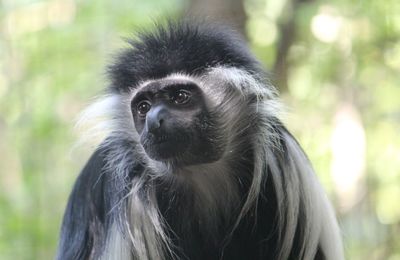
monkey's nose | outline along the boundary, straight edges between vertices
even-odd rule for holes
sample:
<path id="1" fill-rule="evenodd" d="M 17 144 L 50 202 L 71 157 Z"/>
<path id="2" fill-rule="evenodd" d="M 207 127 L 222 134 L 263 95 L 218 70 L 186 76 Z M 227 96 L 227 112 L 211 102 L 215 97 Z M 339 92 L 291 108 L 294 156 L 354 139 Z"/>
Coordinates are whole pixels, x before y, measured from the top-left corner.
<path id="1" fill-rule="evenodd" d="M 157 135 L 162 134 L 164 121 L 165 119 L 165 110 L 161 107 L 155 107 L 153 110 L 153 108 L 147 113 L 146 120 L 147 128 L 149 132 Z"/>
<path id="2" fill-rule="evenodd" d="M 148 131 L 154 134 L 161 134 L 162 130 L 163 119 L 159 119 L 161 120 L 152 120 L 152 121 L 148 123 Z"/>

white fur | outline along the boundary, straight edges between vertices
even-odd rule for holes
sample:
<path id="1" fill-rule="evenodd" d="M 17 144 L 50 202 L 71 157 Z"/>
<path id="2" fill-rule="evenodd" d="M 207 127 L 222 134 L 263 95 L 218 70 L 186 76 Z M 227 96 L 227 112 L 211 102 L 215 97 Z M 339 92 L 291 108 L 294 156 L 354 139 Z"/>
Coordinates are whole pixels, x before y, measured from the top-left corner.
<path id="1" fill-rule="evenodd" d="M 301 189 L 299 192 L 301 197 L 305 198 L 305 207 L 310 216 L 307 220 L 306 228 L 308 236 L 305 240 L 306 243 L 304 249 L 304 259 L 312 259 L 312 248 L 316 248 L 319 242 L 320 243 L 327 260 L 343 259 L 343 247 L 341 242 L 340 233 L 333 210 L 326 196 L 307 159 L 294 142 L 295 141 L 287 139 L 288 147 L 292 152 L 293 160 L 296 166 L 299 179 L 299 185 Z"/>
<path id="2" fill-rule="evenodd" d="M 78 143 L 79 145 L 84 144 L 95 148 L 107 138 L 114 137 L 119 137 L 128 138 L 132 140 L 137 140 L 138 136 L 134 128 L 133 120 L 127 120 L 127 118 L 131 118 L 130 107 L 129 108 L 130 101 L 128 97 L 118 94 L 109 94 L 98 98 L 98 99 L 83 111 L 77 121 L 75 128 L 81 133 L 81 137 Z"/>
<path id="3" fill-rule="evenodd" d="M 278 201 L 278 212 L 281 217 L 277 229 L 286 231 L 281 239 L 282 247 L 279 252 L 279 259 L 287 259 L 295 234 L 299 212 L 299 202 L 303 201 L 307 216 L 302 254 L 299 259 L 311 259 L 319 243 L 328 260 L 337 260 L 344 259 L 339 231 L 333 211 L 308 161 L 294 140 L 288 137 L 285 141 L 292 156 L 291 160 L 293 172 L 280 172 L 274 161 L 273 149 L 281 149 L 278 140 L 280 136 L 274 130 L 268 118 L 277 117 L 281 109 L 272 86 L 267 86 L 252 74 L 238 68 L 218 67 L 209 70 L 204 76 L 197 77 L 181 74 L 172 74 L 165 78 L 186 81 L 192 81 L 200 86 L 208 97 L 208 106 L 219 108 L 224 116 L 222 123 L 229 134 L 228 147 L 223 159 L 213 164 L 189 167 L 174 174 L 175 178 L 181 178 L 192 186 L 197 195 L 198 214 L 203 215 L 209 228 L 219 224 L 214 222 L 215 214 L 225 214 L 219 211 L 225 209 L 238 200 L 237 188 L 234 179 L 234 171 L 230 173 L 229 162 L 230 155 L 239 147 L 235 141 L 236 137 L 249 126 L 243 125 L 243 103 L 249 95 L 256 95 L 258 101 L 245 109 L 252 109 L 258 128 L 252 141 L 255 157 L 253 178 L 249 192 L 236 224 L 255 204 L 259 196 L 267 164 L 273 173 L 269 176 L 274 184 Z M 85 110 L 79 123 L 80 126 L 85 125 L 86 133 L 85 138 L 98 139 L 108 146 L 112 146 L 113 140 L 124 139 L 132 141 L 134 147 L 128 151 L 122 151 L 117 147 L 111 150 L 108 156 L 108 169 L 119 178 L 125 178 L 129 172 L 132 153 L 149 166 L 144 176 L 155 178 L 170 176 L 159 172 L 172 170 L 161 163 L 148 158 L 138 141 L 139 137 L 136 132 L 130 111 L 130 100 L 139 90 L 157 79 L 142 82 L 130 93 L 124 95 L 116 94 L 107 96 Z M 131 192 L 126 199 L 129 200 L 125 226 L 127 233 L 123 235 L 116 225 L 112 228 L 111 235 L 108 239 L 102 259 L 132 259 L 132 255 L 142 260 L 163 259 L 165 251 L 172 255 L 172 246 L 165 233 L 166 224 L 158 211 L 153 188 L 143 188 L 150 179 L 134 178 Z M 139 190 L 146 190 L 145 197 L 140 197 Z M 129 237 L 129 243 L 125 242 L 125 237 Z M 282 225 L 285 218 L 286 226 Z M 103 142 L 107 136 L 107 143 Z"/>
<path id="4" fill-rule="evenodd" d="M 100 258 L 100 260 L 120 259 L 122 260 L 127 259 L 131 259 L 132 255 L 131 249 L 130 245 L 128 241 L 116 224 L 113 224 L 108 237 L 107 236 L 107 240 L 105 248 Z"/>

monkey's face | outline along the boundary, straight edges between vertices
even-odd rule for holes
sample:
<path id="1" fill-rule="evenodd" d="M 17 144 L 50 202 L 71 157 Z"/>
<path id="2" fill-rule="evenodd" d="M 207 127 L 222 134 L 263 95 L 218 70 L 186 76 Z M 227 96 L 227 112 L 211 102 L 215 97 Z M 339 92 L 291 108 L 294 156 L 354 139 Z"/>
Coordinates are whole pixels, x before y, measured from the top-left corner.
<path id="1" fill-rule="evenodd" d="M 140 137 L 140 142 L 146 153 L 151 159 L 159 161 L 169 161 L 181 165 L 187 165 L 211 162 L 217 160 L 221 157 L 223 149 L 223 144 L 219 134 L 220 130 L 216 126 L 215 117 L 208 111 L 203 93 L 199 87 L 193 82 L 185 80 L 162 79 L 164 80 L 152 81 L 140 88 L 131 101 L 131 108 L 136 129 Z"/>

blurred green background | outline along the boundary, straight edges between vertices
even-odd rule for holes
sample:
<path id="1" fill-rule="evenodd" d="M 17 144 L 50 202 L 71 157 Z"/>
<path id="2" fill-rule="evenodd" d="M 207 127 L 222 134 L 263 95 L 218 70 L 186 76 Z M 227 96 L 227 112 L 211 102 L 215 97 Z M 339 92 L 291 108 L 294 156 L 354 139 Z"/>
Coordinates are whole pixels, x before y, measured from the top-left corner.
<path id="1" fill-rule="evenodd" d="M 73 0 L 2 0 L 0 6 L 0 259 L 52 259 L 55 253 L 60 223 L 69 192 L 78 173 L 88 154 L 72 148 L 78 136 L 73 130 L 75 119 L 81 110 L 108 85 L 103 70 L 116 51 L 126 45 L 124 38 L 132 36 L 137 29 L 151 28 L 154 21 L 189 14 L 222 20 L 233 25 L 247 37 L 254 52 L 272 74 L 287 109 L 284 120 L 308 153 L 322 182 L 335 204 L 342 228 L 347 259 L 400 259 L 400 1 L 396 0 L 207 0 L 95 1 Z"/>

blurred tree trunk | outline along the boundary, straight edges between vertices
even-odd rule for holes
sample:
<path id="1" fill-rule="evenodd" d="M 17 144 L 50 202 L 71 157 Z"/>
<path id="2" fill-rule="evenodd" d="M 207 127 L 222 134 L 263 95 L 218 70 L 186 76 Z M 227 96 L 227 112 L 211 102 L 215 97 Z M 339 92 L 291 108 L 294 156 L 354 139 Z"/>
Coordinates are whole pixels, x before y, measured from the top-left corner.
<path id="1" fill-rule="evenodd" d="M 314 1 L 312 0 L 289 0 L 286 5 L 285 9 L 278 25 L 279 37 L 277 44 L 277 48 L 276 56 L 273 68 L 274 82 L 275 84 L 281 92 L 287 92 L 288 88 L 288 74 L 290 65 L 288 59 L 289 51 L 296 39 L 296 34 L 297 30 L 296 26 L 297 10 L 302 4 Z M 245 27 L 247 17 L 244 8 L 243 0 L 191 0 L 187 11 L 190 16 L 200 17 L 222 22 L 231 26 L 240 32 L 246 38 L 246 32 Z"/>
<path id="2" fill-rule="evenodd" d="M 231 26 L 238 31 L 244 36 L 246 36 L 245 26 L 246 22 L 246 15 L 244 9 L 243 0 L 191 0 L 189 4 L 188 10 L 188 14 L 196 17 L 209 19 L 226 24 Z"/>
<path id="3" fill-rule="evenodd" d="M 279 38 L 277 42 L 277 51 L 275 61 L 273 68 L 274 82 L 277 87 L 281 93 L 288 91 L 288 73 L 290 65 L 288 59 L 289 51 L 296 39 L 297 28 L 296 25 L 296 21 L 298 13 L 297 10 L 303 4 L 308 3 L 314 0 L 289 0 L 286 5 L 285 11 L 280 19 L 278 27 Z"/>

